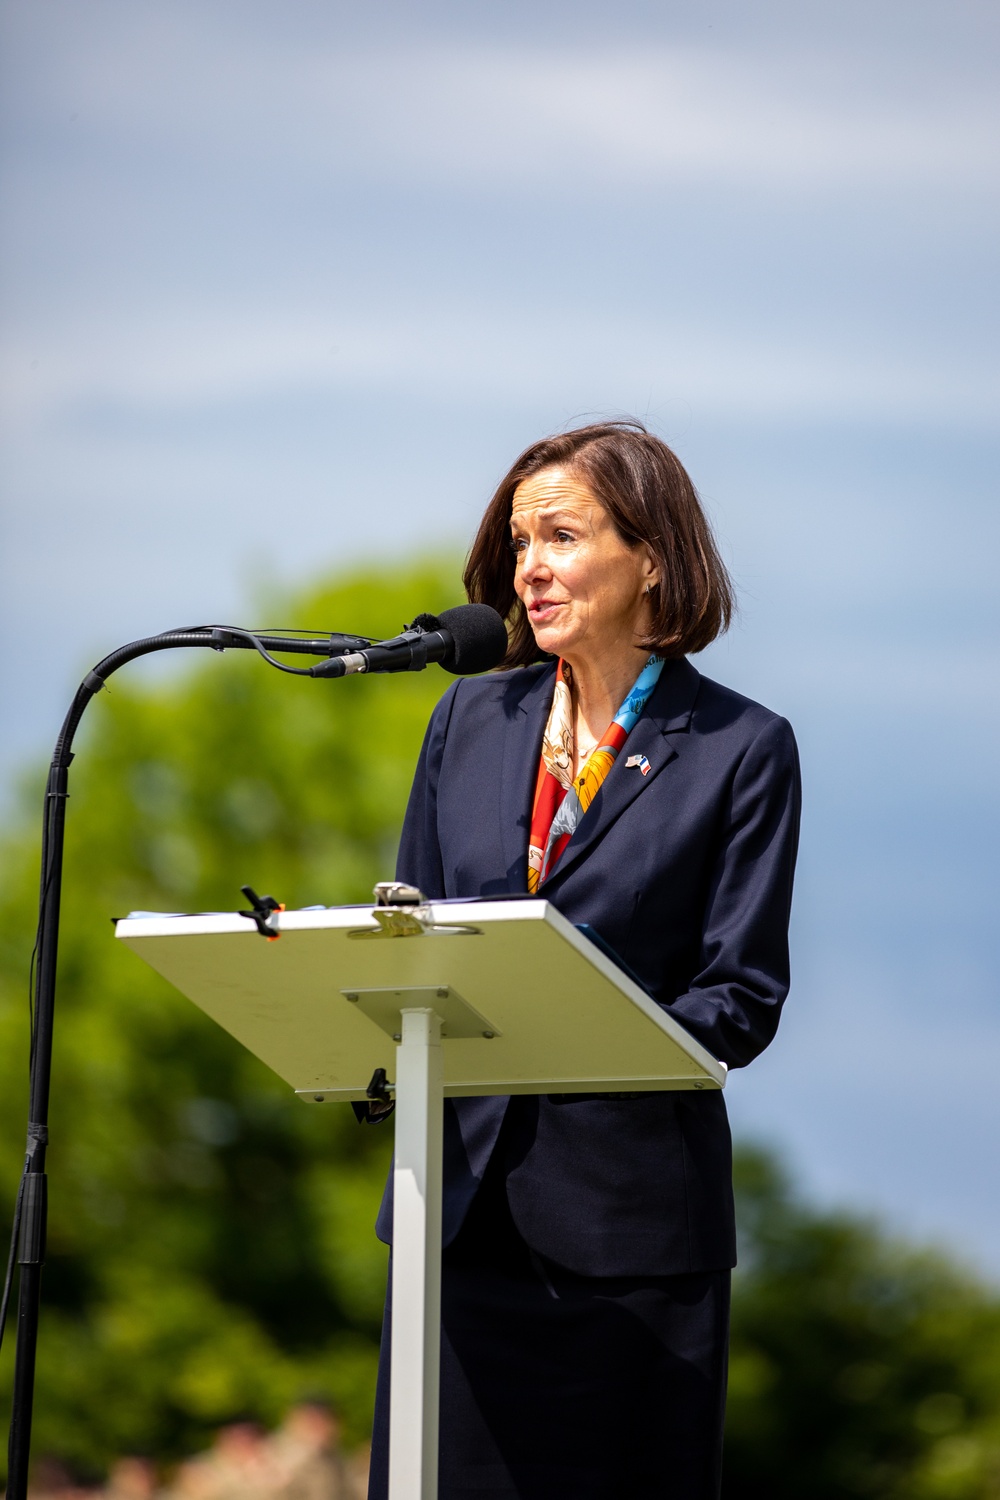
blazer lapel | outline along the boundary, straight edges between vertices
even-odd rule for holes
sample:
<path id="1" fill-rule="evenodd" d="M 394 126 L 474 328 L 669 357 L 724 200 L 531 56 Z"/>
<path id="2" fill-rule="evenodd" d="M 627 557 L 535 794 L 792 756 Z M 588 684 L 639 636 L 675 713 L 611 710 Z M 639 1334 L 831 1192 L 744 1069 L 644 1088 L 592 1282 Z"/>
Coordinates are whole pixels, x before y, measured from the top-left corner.
<path id="1" fill-rule="evenodd" d="M 575 833 L 542 888 L 561 876 L 581 859 L 608 828 L 640 795 L 678 754 L 677 745 L 668 737 L 687 732 L 701 674 L 685 659 L 666 663 L 658 683 L 642 715 L 634 726 L 607 777 L 580 822 Z M 628 766 L 629 758 L 644 755 L 650 766 L 645 775 L 638 765 Z"/>
<path id="2" fill-rule="evenodd" d="M 510 680 L 500 706 L 506 722 L 497 728 L 504 735 L 498 806 L 502 841 L 512 892 L 527 891 L 527 856 L 533 795 L 536 782 L 543 734 L 551 703 L 555 667 L 553 663 L 536 670 L 527 669 L 523 676 L 528 680 L 524 686 L 515 678 Z"/>

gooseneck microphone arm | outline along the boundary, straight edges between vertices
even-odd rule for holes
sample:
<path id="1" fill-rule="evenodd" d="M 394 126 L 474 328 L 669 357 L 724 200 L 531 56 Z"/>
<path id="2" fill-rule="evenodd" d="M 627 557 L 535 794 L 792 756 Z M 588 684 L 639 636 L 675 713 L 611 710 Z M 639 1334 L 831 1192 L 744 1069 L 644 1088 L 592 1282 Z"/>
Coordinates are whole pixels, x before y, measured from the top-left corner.
<path id="1" fill-rule="evenodd" d="M 15 1259 L 19 1269 L 17 1341 L 8 1452 L 7 1500 L 26 1500 L 42 1265 L 44 1260 L 47 1211 L 47 1179 L 45 1174 L 66 801 L 73 740 L 87 706 L 115 671 L 141 656 L 174 648 L 257 649 L 273 666 L 307 675 L 308 669 L 290 668 L 273 658 L 272 651 L 329 657 L 368 646 L 368 638 L 335 635 L 316 640 L 257 634 L 234 627 L 201 627 L 162 633 L 126 644 L 106 656 L 88 673 L 77 690 L 58 737 L 50 767 L 44 798 L 39 914 L 34 956 L 36 964 L 31 1020 L 29 1113 L 25 1163 L 16 1201 L 11 1249 L 0 1310 L 0 1340 L 3 1335 Z"/>
<path id="2" fill-rule="evenodd" d="M 31 1013 L 29 1112 L 25 1164 L 16 1199 L 10 1256 L 0 1304 L 0 1338 L 2 1342 L 16 1261 L 19 1271 L 17 1341 L 8 1452 L 7 1500 L 26 1500 L 42 1266 L 44 1259 L 47 1212 L 46 1159 L 66 801 L 73 740 L 88 704 L 115 671 L 141 656 L 175 648 L 244 649 L 257 651 L 272 666 L 299 676 L 346 675 L 340 659 L 351 657 L 355 663 L 348 671 L 418 670 L 432 659 L 458 673 L 485 671 L 499 662 L 506 648 L 506 634 L 500 617 L 483 605 L 468 605 L 445 611 L 441 619 L 423 615 L 401 635 L 380 644 L 365 637 L 338 634 L 307 638 L 249 631 L 238 627 L 210 626 L 170 631 L 125 644 L 105 657 L 83 678 L 64 721 L 51 760 L 44 801 L 39 914 L 34 956 L 36 964 Z M 274 658 L 273 652 L 324 657 L 316 667 L 293 667 Z"/>

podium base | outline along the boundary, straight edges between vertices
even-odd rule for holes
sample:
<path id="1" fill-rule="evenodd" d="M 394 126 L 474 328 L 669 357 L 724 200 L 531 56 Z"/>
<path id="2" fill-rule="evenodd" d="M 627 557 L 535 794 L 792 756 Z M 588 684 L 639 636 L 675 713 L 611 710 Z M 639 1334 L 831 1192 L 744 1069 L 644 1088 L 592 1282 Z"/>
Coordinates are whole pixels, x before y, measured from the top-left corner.
<path id="1" fill-rule="evenodd" d="M 438 1481 L 443 1111 L 444 1075 L 440 1016 L 427 1007 L 401 1010 L 402 1032 L 396 1054 L 391 1356 L 389 1433 L 389 1500 L 437 1500 Z"/>

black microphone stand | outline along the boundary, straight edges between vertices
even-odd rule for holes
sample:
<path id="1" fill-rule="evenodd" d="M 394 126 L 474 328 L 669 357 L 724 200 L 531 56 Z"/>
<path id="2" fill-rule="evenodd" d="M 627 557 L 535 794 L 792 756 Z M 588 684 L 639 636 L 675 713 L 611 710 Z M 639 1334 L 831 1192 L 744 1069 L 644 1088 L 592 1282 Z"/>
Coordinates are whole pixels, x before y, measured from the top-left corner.
<path id="1" fill-rule="evenodd" d="M 51 762 L 44 803 L 39 916 L 35 951 L 37 958 L 31 1029 L 29 1114 L 25 1165 L 16 1201 L 10 1260 L 0 1313 L 0 1339 L 3 1331 L 15 1255 L 19 1269 L 17 1339 L 8 1454 L 7 1500 L 26 1500 L 42 1267 L 44 1259 L 47 1211 L 46 1159 L 57 957 L 66 804 L 73 740 L 87 705 L 113 672 L 140 656 L 167 649 L 199 647 L 222 651 L 228 648 L 257 650 L 272 666 L 298 676 L 316 675 L 308 668 L 294 668 L 272 657 L 272 650 L 330 658 L 355 652 L 372 645 L 368 638 L 335 634 L 315 640 L 256 634 L 236 627 L 200 627 L 168 632 L 126 644 L 104 658 L 83 680 L 63 723 Z"/>

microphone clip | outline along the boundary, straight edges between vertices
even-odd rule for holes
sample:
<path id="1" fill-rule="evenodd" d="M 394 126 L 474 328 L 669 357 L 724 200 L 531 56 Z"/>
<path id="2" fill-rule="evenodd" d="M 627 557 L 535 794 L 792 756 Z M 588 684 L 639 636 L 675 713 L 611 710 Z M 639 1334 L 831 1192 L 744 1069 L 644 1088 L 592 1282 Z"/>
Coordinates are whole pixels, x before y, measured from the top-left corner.
<path id="1" fill-rule="evenodd" d="M 435 616 L 425 612 L 417 616 L 412 623 L 404 627 L 404 632 L 398 639 L 409 644 L 411 654 L 408 671 L 421 671 L 429 664 L 428 651 L 430 643 L 427 638 L 433 632 L 438 632 L 442 629 L 440 620 Z"/>
<path id="2" fill-rule="evenodd" d="M 269 895 L 259 896 L 250 885 L 245 885 L 240 887 L 242 893 L 250 903 L 252 909 L 239 911 L 238 915 L 253 921 L 259 933 L 269 941 L 276 941 L 281 935 L 273 923 L 274 914 L 285 910 L 285 906 Z"/>

